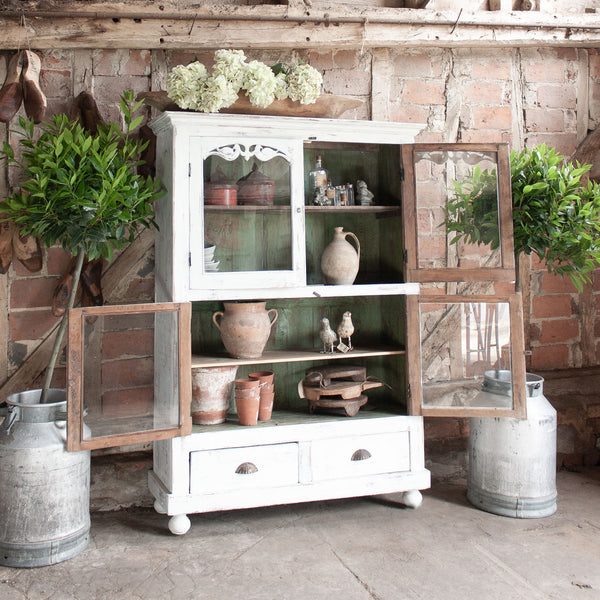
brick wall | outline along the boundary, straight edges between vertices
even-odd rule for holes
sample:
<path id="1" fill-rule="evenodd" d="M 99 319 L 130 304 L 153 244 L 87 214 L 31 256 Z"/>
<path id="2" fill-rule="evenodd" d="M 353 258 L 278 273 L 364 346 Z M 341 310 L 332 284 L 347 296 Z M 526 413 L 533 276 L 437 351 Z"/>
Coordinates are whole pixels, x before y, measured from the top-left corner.
<path id="1" fill-rule="evenodd" d="M 428 124 L 417 140 L 431 142 L 507 142 L 513 147 L 532 146 L 545 141 L 569 157 L 589 130 L 593 130 L 600 120 L 600 57 L 596 50 L 568 48 L 484 49 L 410 48 L 379 51 L 313 51 L 299 54 L 323 72 L 325 92 L 356 96 L 366 100 L 363 106 L 345 117 L 421 122 Z M 542 265 L 532 263 L 525 295 L 526 343 L 531 353 L 529 369 L 553 369 L 599 365 L 600 359 L 600 272 L 595 274 L 594 283 L 579 294 L 569 282 L 547 275 Z M 66 110 L 74 96 L 86 89 L 96 97 L 102 115 L 107 119 L 117 119 L 120 92 L 130 89 L 137 91 L 164 88 L 164 75 L 170 67 L 195 58 L 208 61 L 211 55 L 189 51 L 65 50 L 43 51 L 42 84 L 48 97 L 50 113 Z M 15 260 L 8 274 L 0 277 L 7 309 L 6 341 L 0 341 L 5 358 L 1 379 L 10 376 L 35 348 L 55 321 L 50 312 L 52 291 L 70 258 L 55 247 L 46 254 L 42 272 L 30 273 Z M 110 301 L 139 302 L 153 299 L 153 256 L 147 256 Z M 428 428 L 430 438 L 443 437 L 453 431 L 464 438 L 464 426 L 452 421 Z M 273 63 L 290 56 L 286 52 L 246 52 L 250 57 Z M 0 81 L 4 78 L 5 64 L 11 53 L 5 52 L 0 61 Z M 0 123 L 0 138 L 15 140 Z M 372 89 L 377 89 L 378 103 L 370 104 Z M 60 368 L 56 376 L 58 386 L 65 380 Z M 7 186 L 5 177 L 1 176 L 0 190 Z M 390 74 L 383 79 L 376 78 L 382 72 Z"/>

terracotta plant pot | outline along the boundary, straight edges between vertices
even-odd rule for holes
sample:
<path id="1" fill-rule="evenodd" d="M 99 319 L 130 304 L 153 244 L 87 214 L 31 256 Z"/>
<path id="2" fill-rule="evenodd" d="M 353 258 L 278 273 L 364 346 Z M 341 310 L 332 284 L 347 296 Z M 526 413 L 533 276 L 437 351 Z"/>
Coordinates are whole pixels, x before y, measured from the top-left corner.
<path id="1" fill-rule="evenodd" d="M 274 371 L 259 371 L 261 372 L 256 372 L 248 374 L 248 378 L 254 380 L 259 380 L 261 384 L 268 383 L 273 383 L 274 377 Z"/>
<path id="2" fill-rule="evenodd" d="M 277 321 L 278 314 L 276 308 L 266 310 L 266 301 L 242 301 L 238 302 L 224 302 L 224 312 L 218 311 L 213 314 L 212 319 L 216 327 L 220 330 L 223 343 L 229 354 L 235 358 L 257 358 L 261 357 L 269 337 L 272 325 Z M 273 314 L 273 320 L 269 319 Z"/>
<path id="3" fill-rule="evenodd" d="M 260 403 L 260 392 L 258 387 L 256 388 L 249 388 L 245 390 L 236 390 L 235 395 L 235 401 L 240 425 L 249 426 L 256 425 L 258 420 L 258 415 Z"/>
<path id="4" fill-rule="evenodd" d="M 232 400 L 233 384 L 238 366 L 232 367 L 222 367 L 196 368 L 192 369 L 192 392 L 191 411 L 193 424 L 212 425 L 224 422 Z"/>
<path id="5" fill-rule="evenodd" d="M 235 380 L 235 390 L 250 389 L 254 389 L 260 387 L 260 382 L 258 379 L 248 378 L 239 379 Z"/>
<path id="6" fill-rule="evenodd" d="M 271 419 L 274 401 L 274 392 L 267 392 L 261 391 L 260 398 L 258 416 L 258 420 L 262 421 L 266 421 Z"/>

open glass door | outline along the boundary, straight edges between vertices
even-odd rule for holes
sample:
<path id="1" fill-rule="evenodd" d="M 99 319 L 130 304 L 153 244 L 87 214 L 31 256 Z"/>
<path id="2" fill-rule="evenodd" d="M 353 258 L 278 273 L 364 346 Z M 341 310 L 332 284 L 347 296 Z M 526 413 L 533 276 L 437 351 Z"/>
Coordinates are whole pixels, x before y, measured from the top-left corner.
<path id="1" fill-rule="evenodd" d="M 428 416 L 502 416 L 525 417 L 525 372 L 523 356 L 523 335 L 521 299 L 518 294 L 504 297 L 476 296 L 408 296 L 408 346 L 417 350 L 409 352 L 409 376 L 411 388 L 410 413 Z M 506 393 L 507 388 L 513 389 L 510 395 Z"/>
<path id="2" fill-rule="evenodd" d="M 67 369 L 68 391 L 67 449 L 71 451 L 94 449 L 148 442 L 191 433 L 191 346 L 190 337 L 191 305 L 187 303 L 157 303 L 149 304 L 73 308 L 69 313 L 69 332 Z"/>
<path id="3" fill-rule="evenodd" d="M 427 282 L 448 281 L 475 281 L 514 280 L 515 269 L 513 237 L 510 168 L 507 144 L 449 144 L 427 145 L 418 144 L 403 147 L 403 215 L 406 253 L 406 280 Z"/>
<path id="4" fill-rule="evenodd" d="M 509 153 L 507 144 L 416 144 L 402 148 L 404 238 L 405 242 L 405 280 L 420 282 L 420 295 L 407 298 L 407 331 L 411 414 L 431 416 L 526 416 L 524 342 L 521 296 L 515 290 L 515 269 Z"/>

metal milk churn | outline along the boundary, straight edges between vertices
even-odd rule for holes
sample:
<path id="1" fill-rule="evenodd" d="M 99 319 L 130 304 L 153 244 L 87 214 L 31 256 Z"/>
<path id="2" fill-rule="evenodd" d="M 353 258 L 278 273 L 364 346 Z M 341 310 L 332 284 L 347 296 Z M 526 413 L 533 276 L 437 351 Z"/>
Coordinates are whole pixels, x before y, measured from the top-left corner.
<path id="1" fill-rule="evenodd" d="M 50 389 L 45 404 L 38 403 L 42 390 L 32 390 L 10 395 L 7 399 L 8 413 L 0 428 L 0 564 L 12 567 L 32 567 L 50 565 L 71 558 L 86 548 L 89 540 L 90 518 L 89 509 L 90 451 L 66 452 L 66 391 L 59 389 Z"/>
<path id="2" fill-rule="evenodd" d="M 520 518 L 538 518 L 552 515 L 557 510 L 556 471 L 557 412 L 543 395 L 543 378 L 534 374 L 526 373 L 527 401 L 527 419 L 504 417 L 470 418 L 468 499 L 474 506 L 498 515 Z M 511 396 L 511 372 L 506 370 L 485 372 L 484 381 L 484 392 Z"/>

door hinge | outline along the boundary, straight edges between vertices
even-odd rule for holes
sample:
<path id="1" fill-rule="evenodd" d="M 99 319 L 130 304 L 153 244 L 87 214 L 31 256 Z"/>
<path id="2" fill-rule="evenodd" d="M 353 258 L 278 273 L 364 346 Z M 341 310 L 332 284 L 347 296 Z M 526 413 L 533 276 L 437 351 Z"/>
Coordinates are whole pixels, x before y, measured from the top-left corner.
<path id="1" fill-rule="evenodd" d="M 191 177 L 191 163 L 188 163 L 188 177 Z"/>
<path id="2" fill-rule="evenodd" d="M 407 388 L 407 399 L 410 400 L 412 396 L 411 395 L 411 388 L 410 383 L 408 383 Z"/>
<path id="3" fill-rule="evenodd" d="M 403 252 L 403 260 L 404 264 L 407 264 L 408 260 L 408 254 L 406 249 L 404 249 Z"/>
<path id="4" fill-rule="evenodd" d="M 190 268 L 192 265 L 192 254 L 190 251 L 188 257 L 189 264 Z"/>
<path id="5" fill-rule="evenodd" d="M 404 181 L 405 177 L 405 171 L 403 166 L 401 162 L 400 167 L 400 172 L 399 170 L 400 180 L 403 181 Z"/>

